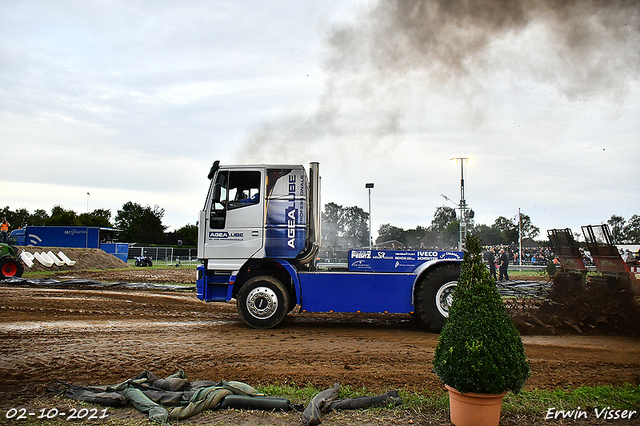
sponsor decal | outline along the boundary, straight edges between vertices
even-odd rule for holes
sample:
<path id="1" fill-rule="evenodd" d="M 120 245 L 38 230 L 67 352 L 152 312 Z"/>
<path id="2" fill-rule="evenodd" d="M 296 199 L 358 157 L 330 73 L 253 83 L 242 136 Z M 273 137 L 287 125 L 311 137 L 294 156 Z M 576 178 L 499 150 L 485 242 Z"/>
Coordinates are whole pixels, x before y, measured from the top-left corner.
<path id="1" fill-rule="evenodd" d="M 462 253 L 460 252 L 443 252 L 445 253 L 441 253 L 441 259 L 462 259 Z"/>
<path id="2" fill-rule="evenodd" d="M 287 226 L 287 244 L 290 248 L 295 249 L 296 231 L 295 233 L 296 224 L 297 210 L 295 207 L 296 183 L 296 175 L 292 173 L 289 176 L 289 200 L 292 204 L 286 209 L 285 213 Z"/>
<path id="3" fill-rule="evenodd" d="M 416 265 L 414 264 L 408 264 L 406 263 L 404 264 L 399 261 L 396 261 L 395 266 L 395 268 L 400 268 L 413 267 Z"/>
<path id="4" fill-rule="evenodd" d="M 209 233 L 209 239 L 218 240 L 224 239 L 227 240 L 242 240 L 243 238 L 243 233 L 241 232 L 214 231 L 212 231 L 210 232 Z"/>
<path id="5" fill-rule="evenodd" d="M 351 264 L 352 267 L 356 267 L 359 269 L 371 269 L 371 266 L 364 260 L 357 260 Z"/>
<path id="6" fill-rule="evenodd" d="M 351 251 L 351 258 L 358 259 L 367 259 L 371 258 L 371 252 L 369 251 Z"/>
<path id="7" fill-rule="evenodd" d="M 70 230 L 65 230 L 64 233 L 66 235 L 85 234 L 87 234 L 87 230 L 72 229 Z"/>
<path id="8" fill-rule="evenodd" d="M 378 251 L 374 257 L 373 255 L 373 259 L 390 259 L 390 257 L 386 257 L 386 253 L 381 251 Z"/>
<path id="9" fill-rule="evenodd" d="M 37 245 L 42 242 L 42 239 L 38 236 L 34 234 L 29 234 L 29 237 L 31 245 Z"/>

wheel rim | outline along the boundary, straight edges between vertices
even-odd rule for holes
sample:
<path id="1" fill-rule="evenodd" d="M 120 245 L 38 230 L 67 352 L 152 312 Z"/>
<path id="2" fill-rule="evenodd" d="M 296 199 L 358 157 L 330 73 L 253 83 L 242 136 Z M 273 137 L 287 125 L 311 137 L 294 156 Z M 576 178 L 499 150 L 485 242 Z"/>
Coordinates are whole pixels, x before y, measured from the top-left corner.
<path id="1" fill-rule="evenodd" d="M 17 272 L 17 266 L 12 263 L 8 263 L 2 266 L 2 274 L 5 276 L 15 276 Z"/>
<path id="2" fill-rule="evenodd" d="M 438 310 L 444 317 L 448 317 L 449 309 L 451 305 L 453 293 L 457 284 L 457 281 L 451 281 L 446 283 L 440 287 L 436 294 L 436 306 Z"/>
<path id="3" fill-rule="evenodd" d="M 267 319 L 274 315 L 278 307 L 278 298 L 274 291 L 268 287 L 260 286 L 250 291 L 247 297 L 246 305 L 248 310 L 253 317 L 260 319 Z"/>

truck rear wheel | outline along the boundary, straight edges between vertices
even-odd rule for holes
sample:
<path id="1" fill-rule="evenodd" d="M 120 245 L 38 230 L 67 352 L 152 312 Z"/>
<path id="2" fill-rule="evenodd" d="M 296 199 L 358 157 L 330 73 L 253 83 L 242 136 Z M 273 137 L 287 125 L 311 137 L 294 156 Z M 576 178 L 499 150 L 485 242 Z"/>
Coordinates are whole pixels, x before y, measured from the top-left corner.
<path id="1" fill-rule="evenodd" d="M 265 329 L 274 327 L 280 323 L 288 313 L 290 298 L 288 291 L 280 281 L 270 276 L 258 276 L 247 281 L 240 289 L 237 296 L 237 309 L 240 316 L 248 325 L 254 328 Z"/>
<path id="2" fill-rule="evenodd" d="M 436 268 L 428 272 L 421 277 L 418 283 L 415 296 L 415 301 L 416 313 L 420 323 L 432 332 L 439 333 L 444 325 L 448 316 L 448 312 L 451 301 L 452 295 L 455 289 L 460 273 L 460 265 L 456 264 L 447 264 Z"/>
<path id="3" fill-rule="evenodd" d="M 0 260 L 0 272 L 3 277 L 21 277 L 24 271 L 23 265 L 17 260 L 11 257 L 6 257 Z"/>

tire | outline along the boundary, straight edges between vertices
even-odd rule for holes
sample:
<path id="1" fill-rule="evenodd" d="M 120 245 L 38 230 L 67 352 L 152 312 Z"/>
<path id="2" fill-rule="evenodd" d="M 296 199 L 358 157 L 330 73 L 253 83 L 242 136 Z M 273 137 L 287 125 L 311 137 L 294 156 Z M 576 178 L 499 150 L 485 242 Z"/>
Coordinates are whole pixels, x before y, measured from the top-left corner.
<path id="1" fill-rule="evenodd" d="M 259 276 L 250 279 L 241 287 L 237 295 L 237 309 L 239 314 L 243 321 L 251 327 L 259 329 L 265 329 L 272 328 L 279 324 L 287 314 L 290 302 L 290 296 L 287 290 L 280 281 L 270 276 Z"/>
<path id="2" fill-rule="evenodd" d="M 24 271 L 24 267 L 20 261 L 14 258 L 10 257 L 6 257 L 0 260 L 0 273 L 2 277 L 21 277 Z"/>
<path id="3" fill-rule="evenodd" d="M 151 259 L 147 259 L 149 260 L 146 260 L 146 266 L 151 267 L 153 266 L 153 263 Z"/>
<path id="4" fill-rule="evenodd" d="M 460 264 L 446 264 L 429 271 L 420 277 L 416 290 L 415 301 L 416 315 L 421 324 L 429 330 L 435 333 L 439 333 L 442 329 L 448 316 L 448 309 L 450 305 L 452 295 L 460 275 Z"/>
<path id="5" fill-rule="evenodd" d="M 140 263 L 142 262 L 138 260 L 135 261 L 135 266 L 138 267 L 144 266 Z"/>

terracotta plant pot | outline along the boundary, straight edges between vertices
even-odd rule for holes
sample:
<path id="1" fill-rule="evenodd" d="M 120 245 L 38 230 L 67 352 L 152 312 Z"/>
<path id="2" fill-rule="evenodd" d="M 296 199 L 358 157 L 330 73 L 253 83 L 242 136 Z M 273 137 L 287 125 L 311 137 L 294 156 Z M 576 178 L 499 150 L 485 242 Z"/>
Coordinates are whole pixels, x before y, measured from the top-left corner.
<path id="1" fill-rule="evenodd" d="M 451 422 L 456 426 L 497 426 L 499 423 L 501 410 L 502 400 L 506 392 L 499 394 L 481 394 L 468 392 L 463 394 L 448 385 L 445 385 L 449 392 L 450 400 L 450 410 Z"/>

